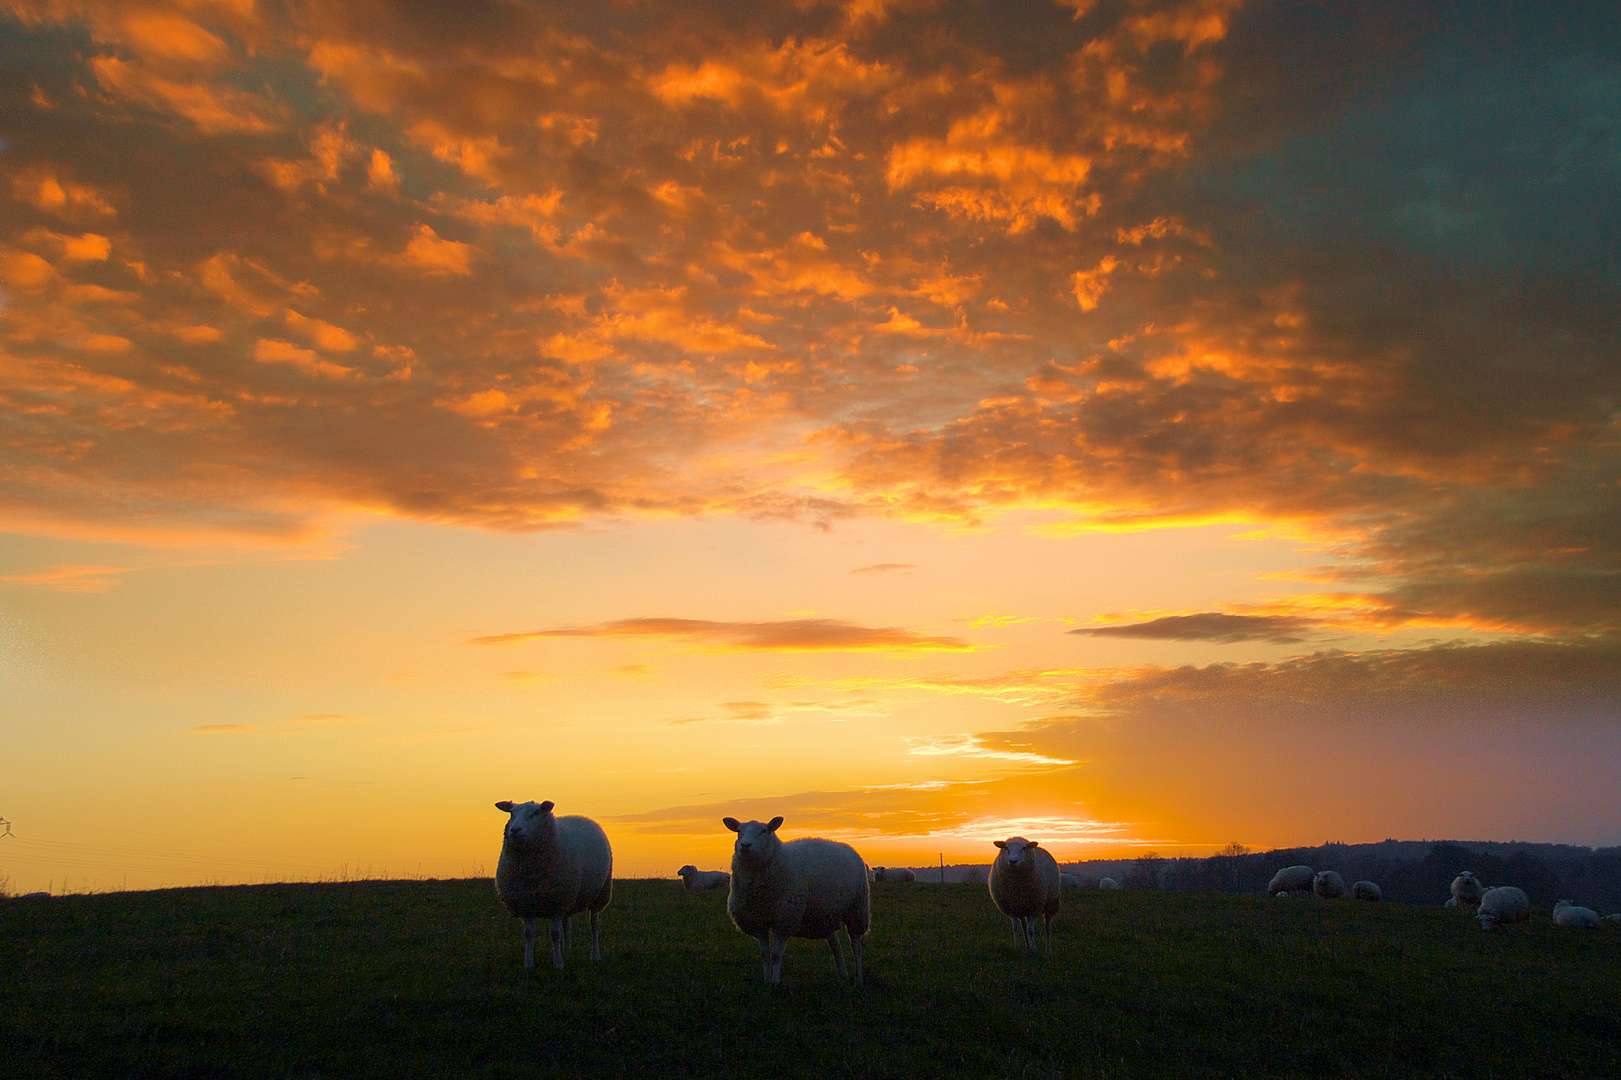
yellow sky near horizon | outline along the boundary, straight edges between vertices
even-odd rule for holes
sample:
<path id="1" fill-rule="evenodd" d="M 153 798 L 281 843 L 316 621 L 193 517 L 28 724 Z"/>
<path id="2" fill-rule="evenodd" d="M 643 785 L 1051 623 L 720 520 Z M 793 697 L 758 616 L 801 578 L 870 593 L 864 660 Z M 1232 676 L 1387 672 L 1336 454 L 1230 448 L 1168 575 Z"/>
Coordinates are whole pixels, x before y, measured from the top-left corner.
<path id="1" fill-rule="evenodd" d="M 969 861 L 1019 831 L 1072 858 L 1426 837 L 1621 844 L 1621 331 L 1610 27 L 1493 11 L 1482 33 L 1442 10 L 1292 11 L 1234 0 L 1124 0 L 1023 6 L 1013 18 L 972 3 L 608 6 L 224 0 L 6 0 L 0 17 L 0 817 L 0 882 L 16 891 L 490 870 L 499 839 L 498 799 L 546 799 L 603 821 L 628 874 L 726 862 L 723 816 L 786 816 L 785 835 L 837 834 L 881 864 Z"/>

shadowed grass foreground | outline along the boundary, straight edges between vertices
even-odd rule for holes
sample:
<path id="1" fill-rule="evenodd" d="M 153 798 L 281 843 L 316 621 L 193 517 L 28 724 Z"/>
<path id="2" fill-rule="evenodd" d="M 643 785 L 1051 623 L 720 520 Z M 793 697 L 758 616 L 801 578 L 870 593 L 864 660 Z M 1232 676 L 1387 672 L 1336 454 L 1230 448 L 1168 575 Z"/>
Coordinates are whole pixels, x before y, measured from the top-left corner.
<path id="1" fill-rule="evenodd" d="M 1066 893 L 1052 957 L 1020 955 L 982 886 L 876 885 L 866 987 L 841 985 L 822 942 L 795 941 L 788 950 L 782 989 L 763 988 L 755 943 L 730 927 L 721 896 L 683 894 L 679 882 L 620 880 L 605 918 L 604 962 L 592 966 L 578 943 L 565 971 L 522 969 L 519 924 L 504 914 L 487 879 L 206 888 L 0 902 L 0 1069 L 7 1077 L 342 1078 L 358 1077 L 757 1076 L 1193 1077 L 1344 1076 L 1595 1077 L 1621 1073 L 1621 934 L 1556 930 L 1544 914 L 1512 933 L 1489 935 L 1458 913 L 1434 908 L 1162 893 Z"/>

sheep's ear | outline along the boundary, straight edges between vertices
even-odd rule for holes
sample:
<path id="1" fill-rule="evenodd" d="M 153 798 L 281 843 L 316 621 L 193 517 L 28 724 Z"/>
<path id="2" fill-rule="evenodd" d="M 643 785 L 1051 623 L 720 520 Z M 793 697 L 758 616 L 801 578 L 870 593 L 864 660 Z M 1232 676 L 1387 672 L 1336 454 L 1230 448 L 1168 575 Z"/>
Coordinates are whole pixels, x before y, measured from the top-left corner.
<path id="1" fill-rule="evenodd" d="M 1003 840 L 997 840 L 993 841 L 994 845 L 999 848 L 1005 849 L 1007 843 Z"/>
<path id="2" fill-rule="evenodd" d="M 1039 846 L 1039 842 L 1035 841 L 1028 841 L 1027 844 L 1027 848 L 1035 848 Z"/>
<path id="3" fill-rule="evenodd" d="M 767 825 L 767 830 L 774 833 L 783 823 L 784 820 L 782 816 L 775 816 Z"/>
<path id="4" fill-rule="evenodd" d="M 548 813 L 552 811 L 554 807 L 553 801 L 548 800 L 541 803 L 539 807 L 540 812 L 544 813 Z"/>
<path id="5" fill-rule="evenodd" d="M 510 813 L 513 807 L 513 803 L 507 800 L 497 801 L 494 805 L 496 808 L 504 812 Z"/>
<path id="6" fill-rule="evenodd" d="M 722 819 L 724 825 L 731 831 L 736 832 L 740 832 L 740 823 L 734 818 L 730 817 L 726 817 Z"/>

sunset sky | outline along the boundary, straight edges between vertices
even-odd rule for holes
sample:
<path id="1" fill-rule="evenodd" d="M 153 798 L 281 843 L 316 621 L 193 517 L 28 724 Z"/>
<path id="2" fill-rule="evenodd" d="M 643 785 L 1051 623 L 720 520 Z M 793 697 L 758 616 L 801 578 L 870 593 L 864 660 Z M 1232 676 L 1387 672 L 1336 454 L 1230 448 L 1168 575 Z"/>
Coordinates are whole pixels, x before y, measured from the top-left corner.
<path id="1" fill-rule="evenodd" d="M 2 0 L 0 14 L 0 810 L 0 884 L 17 891 L 493 872 L 506 800 L 545 799 L 603 822 L 623 877 L 726 864 L 732 840 L 719 818 L 787 818 L 782 834 L 845 838 L 877 865 L 990 859 L 990 839 L 1025 834 L 1069 860 L 1401 837 L 1621 843 L 1621 23 L 1611 5 L 1183 0 L 539 4 L 502 0 Z"/>

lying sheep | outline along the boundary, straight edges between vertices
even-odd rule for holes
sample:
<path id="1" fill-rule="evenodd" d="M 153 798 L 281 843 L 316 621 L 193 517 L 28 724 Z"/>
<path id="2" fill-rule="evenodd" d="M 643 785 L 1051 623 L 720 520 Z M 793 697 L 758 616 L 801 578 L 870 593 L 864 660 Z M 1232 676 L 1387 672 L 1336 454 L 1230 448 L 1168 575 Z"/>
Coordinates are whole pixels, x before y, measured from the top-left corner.
<path id="1" fill-rule="evenodd" d="M 1379 885 L 1373 882 L 1365 880 L 1359 880 L 1352 885 L 1350 892 L 1353 899 L 1368 901 L 1382 901 L 1382 891 Z"/>
<path id="2" fill-rule="evenodd" d="M 550 919 L 553 967 L 564 967 L 563 956 L 569 945 L 569 924 L 574 913 L 590 912 L 592 961 L 600 960 L 600 914 L 609 904 L 612 892 L 612 853 L 606 835 L 597 823 L 583 816 L 553 817 L 554 802 L 497 802 L 495 807 L 509 814 L 495 878 L 497 893 L 511 914 L 523 920 L 525 942 L 524 967 L 534 968 L 534 919 Z"/>
<path id="3" fill-rule="evenodd" d="M 1274 895 L 1282 892 L 1289 893 L 1310 891 L 1313 887 L 1315 873 L 1309 866 L 1298 865 L 1280 869 L 1273 877 L 1267 887 L 1267 893 Z"/>
<path id="4" fill-rule="evenodd" d="M 1456 903 L 1454 906 L 1470 911 L 1477 909 L 1484 894 L 1487 890 L 1472 872 L 1466 870 L 1457 875 L 1451 884 L 1450 890 Z"/>
<path id="5" fill-rule="evenodd" d="M 1458 897 L 1453 896 L 1448 899 L 1443 906 L 1449 909 L 1456 909 L 1459 905 Z"/>
<path id="6" fill-rule="evenodd" d="M 1073 874 L 1065 872 L 1060 872 L 1060 884 L 1061 888 L 1080 888 L 1082 885 L 1080 878 Z"/>
<path id="7" fill-rule="evenodd" d="M 1492 888 L 1485 891 L 1480 898 L 1476 915 L 1483 929 L 1489 931 L 1494 929 L 1500 924 L 1512 924 L 1529 921 L 1530 905 L 1527 895 L 1520 889 L 1512 886 Z"/>
<path id="8" fill-rule="evenodd" d="M 1569 901 L 1561 899 L 1556 902 L 1553 909 L 1553 921 L 1556 926 L 1572 928 L 1599 928 L 1601 919 L 1593 909 L 1572 905 Z"/>
<path id="9" fill-rule="evenodd" d="M 904 868 L 896 868 L 874 867 L 872 878 L 873 882 L 916 882 L 916 875 L 914 871 Z"/>
<path id="10" fill-rule="evenodd" d="M 1097 887 L 1101 890 L 1120 890 L 1122 887 L 1120 883 L 1111 877 L 1104 877 L 1099 882 Z"/>
<path id="11" fill-rule="evenodd" d="M 1326 870 L 1315 873 L 1312 883 L 1312 892 L 1319 899 L 1339 899 L 1345 895 L 1346 889 L 1343 878 L 1337 871 Z"/>
<path id="12" fill-rule="evenodd" d="M 838 935 L 841 924 L 852 942 L 856 985 L 863 982 L 863 939 L 870 928 L 870 897 L 866 864 L 849 844 L 818 838 L 800 838 L 784 843 L 776 834 L 784 819 L 779 816 L 766 823 L 723 818 L 724 826 L 736 833 L 728 911 L 736 927 L 759 940 L 766 985 L 780 984 L 782 960 L 788 940 L 794 936 L 827 940 L 841 978 L 847 973 Z"/>
<path id="13" fill-rule="evenodd" d="M 1046 950 L 1051 953 L 1051 922 L 1060 907 L 1060 873 L 1055 858 L 1035 841 L 1016 836 L 993 842 L 1000 851 L 991 867 L 988 884 L 990 895 L 999 911 L 1011 919 L 1016 947 L 1035 950 L 1034 921 L 1039 915 L 1043 920 Z"/>
<path id="14" fill-rule="evenodd" d="M 728 887 L 731 879 L 730 873 L 723 871 L 701 871 L 689 863 L 676 872 L 683 880 L 686 891 L 717 891 Z"/>

